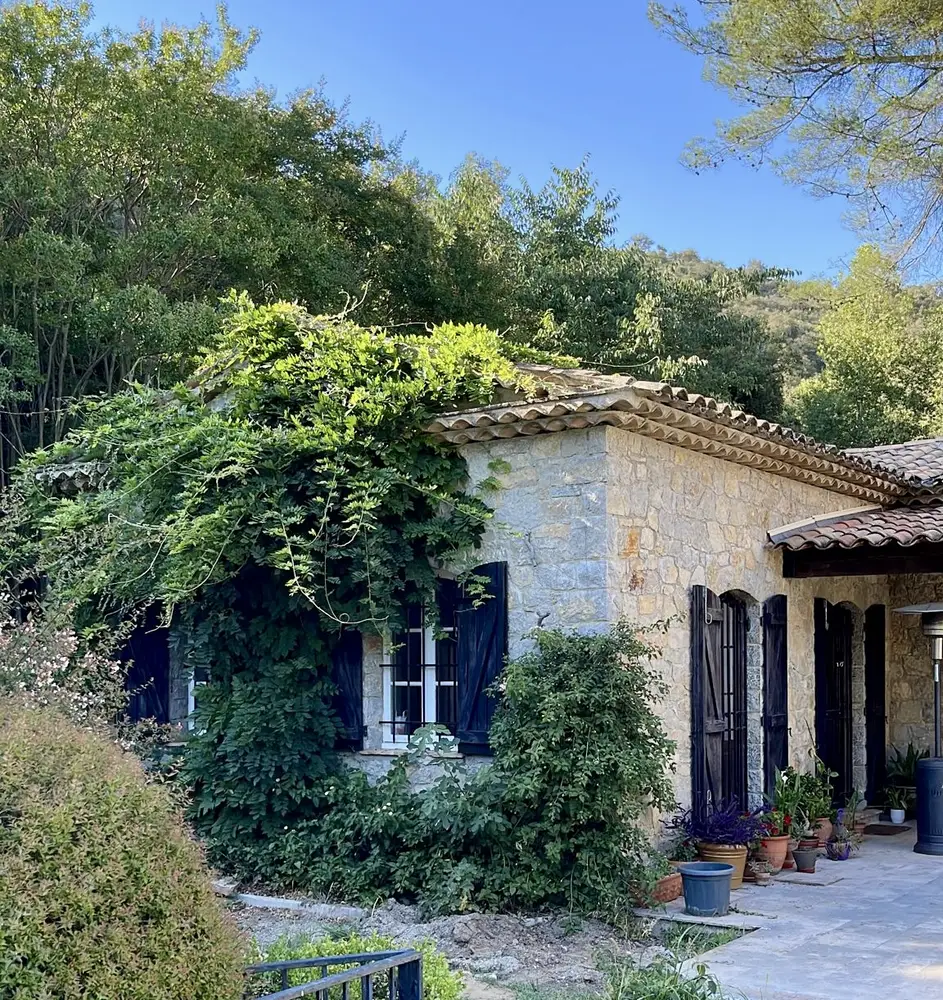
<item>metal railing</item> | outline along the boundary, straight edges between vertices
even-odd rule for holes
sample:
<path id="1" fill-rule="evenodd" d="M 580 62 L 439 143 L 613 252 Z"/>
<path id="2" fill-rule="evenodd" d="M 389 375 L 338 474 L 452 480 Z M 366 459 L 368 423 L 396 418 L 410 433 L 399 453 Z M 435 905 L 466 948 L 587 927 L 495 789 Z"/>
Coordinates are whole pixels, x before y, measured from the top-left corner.
<path id="1" fill-rule="evenodd" d="M 360 1000 L 375 1000 L 374 977 L 383 976 L 388 987 L 385 1000 L 421 1000 L 422 990 L 421 953 L 412 949 L 390 952 L 320 957 L 259 963 L 246 968 L 247 977 L 278 974 L 281 986 L 278 992 L 259 995 L 247 990 L 246 996 L 264 1000 L 296 1000 L 303 997 L 316 996 L 318 1000 L 350 1000 L 350 984 L 360 982 Z M 298 969 L 320 969 L 318 978 L 294 986 L 290 986 L 290 972 Z M 330 966 L 355 966 L 339 972 L 329 974 Z"/>

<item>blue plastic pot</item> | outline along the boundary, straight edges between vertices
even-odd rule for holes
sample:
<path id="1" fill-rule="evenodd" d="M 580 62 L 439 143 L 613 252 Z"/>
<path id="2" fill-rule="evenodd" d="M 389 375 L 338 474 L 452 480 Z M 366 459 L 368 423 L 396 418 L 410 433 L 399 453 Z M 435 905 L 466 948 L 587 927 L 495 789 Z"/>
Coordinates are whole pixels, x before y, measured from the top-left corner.
<path id="1" fill-rule="evenodd" d="M 734 870 L 732 865 L 715 862 L 691 862 L 678 865 L 682 878 L 686 914 L 697 916 L 712 917 L 726 915 L 729 911 L 731 880 Z"/>

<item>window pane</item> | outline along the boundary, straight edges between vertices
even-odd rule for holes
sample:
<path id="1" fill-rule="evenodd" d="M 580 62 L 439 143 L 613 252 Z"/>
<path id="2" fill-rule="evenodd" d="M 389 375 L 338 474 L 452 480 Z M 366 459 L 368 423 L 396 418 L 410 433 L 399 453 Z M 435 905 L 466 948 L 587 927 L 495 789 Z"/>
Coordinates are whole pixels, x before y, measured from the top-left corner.
<path id="1" fill-rule="evenodd" d="M 394 731 L 396 736 L 404 736 L 411 735 L 422 723 L 422 688 L 418 686 L 410 686 L 408 687 L 394 687 L 393 692 L 394 718 Z"/>
<path id="2" fill-rule="evenodd" d="M 412 665 L 422 665 L 424 653 L 423 646 L 423 636 L 422 632 L 409 632 L 406 644 L 406 662 Z"/>
<path id="3" fill-rule="evenodd" d="M 436 723 L 443 725 L 454 735 L 456 727 L 457 713 L 457 688 L 453 686 L 437 686 L 436 693 Z"/>

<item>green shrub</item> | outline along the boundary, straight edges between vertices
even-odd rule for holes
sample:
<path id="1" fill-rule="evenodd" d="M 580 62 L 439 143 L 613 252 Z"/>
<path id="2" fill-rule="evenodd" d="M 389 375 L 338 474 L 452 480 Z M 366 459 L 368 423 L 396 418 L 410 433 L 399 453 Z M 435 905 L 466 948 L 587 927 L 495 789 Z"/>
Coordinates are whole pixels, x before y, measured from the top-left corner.
<path id="1" fill-rule="evenodd" d="M 399 757 L 389 772 L 372 787 L 359 771 L 334 776 L 323 786 L 325 807 L 318 818 L 296 825 L 274 840 L 237 844 L 228 851 L 241 875 L 366 902 L 392 895 L 418 900 L 428 912 L 458 912 L 471 908 L 513 910 L 565 905 L 579 912 L 617 913 L 657 875 L 642 815 L 649 806 L 670 807 L 673 798 L 668 773 L 674 748 L 651 704 L 661 689 L 647 662 L 654 651 L 627 623 L 620 623 L 600 635 L 582 635 L 556 630 L 537 631 L 534 651 L 509 664 L 502 682 L 504 695 L 491 729 L 494 763 L 471 774 L 458 764 L 444 762 L 444 773 L 432 788 L 415 794 L 410 787 L 410 769 L 420 754 Z"/>
<path id="2" fill-rule="evenodd" d="M 200 850 L 187 833 L 163 789 L 147 784 L 136 761 L 106 739 L 79 729 L 55 711 L 30 708 L 6 698 L 0 704 L 0 996 L 28 1000 L 175 1000 L 192 997 L 202 1000 L 237 1000 L 241 994 L 244 955 L 241 939 L 214 899 Z"/>
<path id="3" fill-rule="evenodd" d="M 281 938 L 270 947 L 261 960 L 266 962 L 391 951 L 405 947 L 395 943 L 393 939 L 375 934 L 363 935 L 354 933 L 347 936 L 315 939 Z M 450 970 L 446 959 L 430 941 L 408 945 L 422 953 L 423 1000 L 459 1000 L 463 990 L 462 975 Z M 256 997 L 277 990 L 281 984 L 277 974 L 257 977 L 253 984 Z M 307 982 L 319 975 L 319 969 L 301 969 L 290 971 L 289 981 L 292 986 Z M 389 1000 L 388 978 L 381 976 L 374 981 L 373 1000 Z M 359 978 L 349 985 L 349 1000 L 361 1000 L 361 984 Z M 342 989 L 330 990 L 330 1000 L 340 1000 Z M 331 974 L 353 966 L 340 966 L 330 968 Z"/>

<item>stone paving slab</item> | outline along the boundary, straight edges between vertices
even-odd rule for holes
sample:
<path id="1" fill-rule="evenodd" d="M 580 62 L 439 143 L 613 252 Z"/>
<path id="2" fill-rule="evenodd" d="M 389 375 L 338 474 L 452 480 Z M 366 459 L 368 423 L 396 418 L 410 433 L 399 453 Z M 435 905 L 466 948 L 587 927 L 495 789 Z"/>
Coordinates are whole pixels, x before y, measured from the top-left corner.
<path id="1" fill-rule="evenodd" d="M 735 916 L 755 920 L 759 929 L 691 961 L 706 964 L 731 995 L 748 1000 L 861 1000 L 875 997 L 890 1000 L 943 1000 L 943 859 L 912 854 L 913 833 L 892 838 L 866 837 L 859 856 L 844 862 L 819 861 L 820 872 L 831 880 L 833 867 L 840 870 L 840 877 L 825 885 L 776 878 L 769 887 L 746 887 L 734 894 Z"/>

